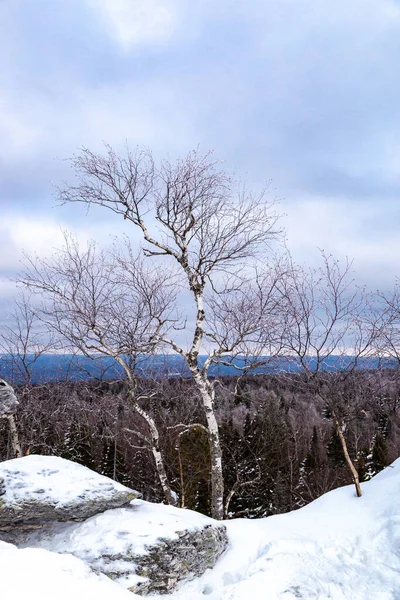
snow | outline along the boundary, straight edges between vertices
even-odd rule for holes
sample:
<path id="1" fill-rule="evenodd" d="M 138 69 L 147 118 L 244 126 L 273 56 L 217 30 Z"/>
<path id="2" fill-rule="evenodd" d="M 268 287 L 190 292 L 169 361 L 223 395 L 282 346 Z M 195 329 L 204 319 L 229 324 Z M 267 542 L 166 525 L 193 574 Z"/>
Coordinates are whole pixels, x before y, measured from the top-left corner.
<path id="1" fill-rule="evenodd" d="M 189 597 L 194 600 L 206 597 L 210 600 L 292 600 L 301 598 L 307 600 L 400 600 L 400 463 L 400 459 L 363 486 L 363 498 L 356 498 L 353 485 L 330 492 L 302 509 L 290 513 L 257 520 L 236 520 L 226 523 L 231 541 L 231 548 L 219 562 L 213 570 L 198 580 L 185 585 L 170 598 L 182 600 Z"/>
<path id="2" fill-rule="evenodd" d="M 329 493 L 298 511 L 258 520 L 234 520 L 226 522 L 230 540 L 230 547 L 214 568 L 197 579 L 181 585 L 177 592 L 164 597 L 168 600 L 246 600 L 400 600 L 400 464 L 399 460 L 368 482 L 362 484 L 363 496 L 357 499 L 352 485 Z M 138 597 L 105 577 L 96 575 L 79 558 L 53 552 L 68 550 L 78 552 L 83 546 L 83 535 L 89 535 L 92 557 L 108 544 L 113 525 L 119 533 L 118 540 L 121 550 L 125 547 L 124 531 L 137 531 L 135 553 L 162 531 L 168 536 L 176 536 L 183 519 L 187 528 L 202 527 L 210 519 L 189 511 L 134 501 L 132 509 L 116 509 L 92 518 L 68 531 L 61 531 L 49 547 L 53 551 L 29 548 L 19 550 L 0 541 L 0 597 L 11 597 L 15 600 L 65 600 L 74 598 L 89 600 L 120 600 Z M 30 484 L 33 489 L 39 485 L 34 476 Z M 143 519 L 136 519 L 141 512 Z"/>
<path id="3" fill-rule="evenodd" d="M 41 549 L 19 549 L 11 545 L 0 541 L 0 598 L 11 598 L 15 600 L 131 600 L 139 597 L 127 591 L 104 576 L 96 576 L 91 569 L 78 559 L 70 555 L 61 555 Z"/>
<path id="4" fill-rule="evenodd" d="M 61 553 L 68 552 L 90 564 L 95 570 L 108 574 L 115 573 L 118 567 L 122 574 L 117 580 L 124 587 L 128 589 L 144 579 L 134 574 L 135 566 L 129 558 L 133 555 L 143 555 L 147 553 L 146 547 L 153 546 L 162 539 L 178 539 L 180 531 L 195 531 L 215 522 L 211 519 L 198 513 L 160 504 L 153 504 L 139 500 L 134 500 L 129 507 L 109 510 L 88 519 L 82 523 L 60 523 L 32 534 L 25 544 Z M 122 560 L 124 555 L 128 560 Z"/>
<path id="5" fill-rule="evenodd" d="M 100 492 L 103 499 L 112 498 L 116 492 L 128 492 L 128 488 L 79 464 L 54 456 L 32 455 L 0 463 L 0 477 L 5 479 L 6 494 L 2 496 L 2 500 L 8 503 L 33 500 L 57 506 L 61 508 L 75 502 L 85 494 L 85 501 L 93 497 L 97 497 Z"/>
<path id="6" fill-rule="evenodd" d="M 179 531 L 187 530 L 192 531 L 198 530 L 215 521 L 194 511 L 180 509 L 170 506 L 154 504 L 140 500 L 134 500 L 128 508 L 112 509 L 88 519 L 84 522 L 66 525 L 60 525 L 60 531 L 48 539 L 48 530 L 45 534 L 44 538 L 40 541 L 40 534 L 36 537 L 35 544 L 40 543 L 41 547 L 50 549 L 56 552 L 65 552 L 65 547 L 72 553 L 79 553 L 86 554 L 89 550 L 91 558 L 97 556 L 101 553 L 107 554 L 107 548 L 114 554 L 120 554 L 130 552 L 136 554 L 146 554 L 146 546 L 153 545 L 162 538 L 179 539 Z"/>

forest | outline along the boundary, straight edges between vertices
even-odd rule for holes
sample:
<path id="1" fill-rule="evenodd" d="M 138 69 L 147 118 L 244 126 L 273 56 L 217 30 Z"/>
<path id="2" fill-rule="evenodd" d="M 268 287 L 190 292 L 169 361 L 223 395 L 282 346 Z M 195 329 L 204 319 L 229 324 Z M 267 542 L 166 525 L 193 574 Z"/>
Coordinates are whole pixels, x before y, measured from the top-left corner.
<path id="1" fill-rule="evenodd" d="M 254 518 L 289 511 L 304 505 L 330 490 L 352 482 L 351 474 L 346 465 L 341 445 L 329 409 L 310 387 L 303 375 L 261 375 L 223 378 L 217 385 L 216 406 L 223 453 L 225 495 L 224 510 L 225 518 L 244 517 Z M 20 404 L 17 417 L 22 455 L 32 453 L 61 456 L 87 466 L 141 492 L 146 500 L 161 502 L 163 495 L 150 449 L 146 441 L 146 428 L 131 406 L 125 382 L 63 382 L 20 387 L 17 391 Z M 141 380 L 142 393 L 152 394 L 150 412 L 157 424 L 169 479 L 181 505 L 210 515 L 210 460 L 207 434 L 202 413 L 201 401 L 191 380 L 174 378 L 160 381 Z M 337 387 L 341 415 L 346 418 L 346 438 L 348 447 L 362 481 L 368 480 L 400 455 L 400 378 L 397 370 L 384 369 L 354 373 Z M 7 422 L 4 418 L 0 423 L 0 461 L 14 457 Z M 198 421 L 199 427 L 185 427 L 178 424 Z"/>

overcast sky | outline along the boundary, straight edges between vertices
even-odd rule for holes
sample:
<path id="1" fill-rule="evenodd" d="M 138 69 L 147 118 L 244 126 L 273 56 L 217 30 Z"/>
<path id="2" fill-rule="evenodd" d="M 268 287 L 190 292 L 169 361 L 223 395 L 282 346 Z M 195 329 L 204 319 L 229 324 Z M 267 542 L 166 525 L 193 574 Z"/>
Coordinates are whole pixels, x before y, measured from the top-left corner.
<path id="1" fill-rule="evenodd" d="M 65 160 L 81 145 L 99 150 L 103 139 L 118 148 L 127 140 L 133 146 L 145 143 L 159 156 L 178 156 L 199 145 L 202 150 L 214 149 L 217 157 L 256 187 L 271 179 L 271 192 L 280 198 L 290 245 L 296 260 L 314 262 L 317 246 L 340 257 L 353 257 L 358 278 L 372 287 L 390 287 L 400 271 L 400 200 L 400 1 L 395 0 L 191 0 L 0 0 L 0 137 L 0 313 L 14 288 L 7 280 L 18 268 L 21 249 L 46 253 L 60 245 L 61 227 L 66 227 L 84 237 L 105 237 L 118 226 L 107 211 L 86 216 L 82 206 L 56 207 L 51 188 L 71 176 Z"/>

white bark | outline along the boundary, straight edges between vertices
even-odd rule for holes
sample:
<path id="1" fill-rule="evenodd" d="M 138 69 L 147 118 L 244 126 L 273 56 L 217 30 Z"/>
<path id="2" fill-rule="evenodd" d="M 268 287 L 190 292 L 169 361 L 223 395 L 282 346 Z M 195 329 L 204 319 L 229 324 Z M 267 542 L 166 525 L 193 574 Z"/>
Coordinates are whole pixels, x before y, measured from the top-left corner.
<path id="1" fill-rule="evenodd" d="M 124 360 L 118 355 L 114 357 L 124 370 L 127 377 L 132 404 L 137 413 L 145 420 L 149 428 L 150 436 L 151 449 L 154 459 L 156 469 L 166 502 L 171 505 L 177 505 L 177 500 L 171 489 L 160 447 L 160 442 L 158 428 L 153 418 L 141 407 L 135 394 L 135 383 L 134 376 Z M 111 349 L 108 349 L 110 355 L 112 355 Z"/>
<path id="2" fill-rule="evenodd" d="M 175 496 L 172 491 L 166 471 L 160 447 L 159 433 L 156 424 L 151 416 L 139 405 L 134 400 L 134 408 L 138 413 L 146 422 L 149 428 L 151 441 L 151 450 L 154 458 L 156 469 L 166 502 L 171 505 L 176 505 L 177 501 Z"/>
<path id="3" fill-rule="evenodd" d="M 340 422 L 335 418 L 336 431 L 339 437 L 345 458 L 347 464 L 351 472 L 356 491 L 357 497 L 362 497 L 362 492 L 358 472 L 355 467 L 350 457 L 348 450 L 346 441 L 343 434 L 343 428 Z"/>
<path id="4" fill-rule="evenodd" d="M 170 487 L 167 475 L 165 469 L 164 463 L 161 452 L 157 446 L 153 445 L 152 448 L 152 452 L 154 459 L 160 483 L 163 490 L 164 495 L 165 499 L 169 505 L 177 505 L 177 501 Z"/>
<path id="5" fill-rule="evenodd" d="M 22 457 L 22 451 L 20 443 L 19 438 L 18 432 L 14 415 L 8 415 L 7 417 L 9 424 L 12 452 L 13 450 L 13 458 L 18 458 Z"/>
<path id="6" fill-rule="evenodd" d="M 211 460 L 211 514 L 214 519 L 222 520 L 224 515 L 223 499 L 224 493 L 224 486 L 222 466 L 222 451 L 220 441 L 219 430 L 214 408 L 214 392 L 210 383 L 201 373 L 198 369 L 191 369 L 196 384 L 201 395 L 207 423 Z"/>
<path id="7" fill-rule="evenodd" d="M 195 298 L 197 311 L 196 318 L 196 325 L 190 350 L 186 355 L 186 359 L 195 382 L 201 396 L 206 418 L 209 442 L 211 462 L 211 514 L 214 519 L 222 520 L 224 515 L 223 499 L 224 495 L 224 484 L 222 466 L 222 451 L 220 441 L 219 430 L 214 408 L 214 391 L 207 375 L 207 367 L 200 370 L 197 362 L 202 340 L 204 336 L 204 323 L 205 317 L 203 297 L 203 287 L 198 288 L 194 283 L 194 278 L 189 278 L 189 284 L 193 293 Z"/>

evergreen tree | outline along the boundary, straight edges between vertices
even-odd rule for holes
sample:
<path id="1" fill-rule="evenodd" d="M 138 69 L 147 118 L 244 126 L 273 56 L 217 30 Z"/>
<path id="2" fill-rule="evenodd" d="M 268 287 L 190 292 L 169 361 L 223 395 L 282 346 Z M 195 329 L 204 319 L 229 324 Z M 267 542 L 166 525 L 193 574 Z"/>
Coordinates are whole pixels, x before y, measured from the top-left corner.
<path id="1" fill-rule="evenodd" d="M 330 461 L 333 466 L 345 466 L 346 464 L 342 446 L 339 437 L 335 428 L 334 427 L 327 447 L 327 454 Z"/>
<path id="2" fill-rule="evenodd" d="M 372 459 L 371 463 L 373 474 L 374 475 L 382 470 L 387 466 L 389 462 L 388 457 L 388 451 L 387 440 L 382 432 L 378 431 L 374 439 L 372 450 Z"/>
<path id="3" fill-rule="evenodd" d="M 129 486 L 130 480 L 127 470 L 125 458 L 115 439 L 104 440 L 103 447 L 102 461 L 101 462 L 100 473 L 118 482 Z"/>
<path id="4" fill-rule="evenodd" d="M 321 444 L 316 426 L 314 426 L 310 445 L 309 450 L 307 454 L 303 463 L 305 471 L 308 473 L 313 471 L 321 467 L 323 463 L 322 453 L 322 449 Z"/>
<path id="5" fill-rule="evenodd" d="M 56 453 L 61 457 L 78 463 L 91 469 L 96 470 L 93 456 L 94 454 L 92 446 L 90 442 L 92 437 L 89 429 L 73 421 L 66 430 L 64 437 Z"/>
<path id="6" fill-rule="evenodd" d="M 359 476 L 361 482 L 368 481 L 371 477 L 371 458 L 372 456 L 369 447 L 364 447 L 357 453 L 357 469 Z"/>

